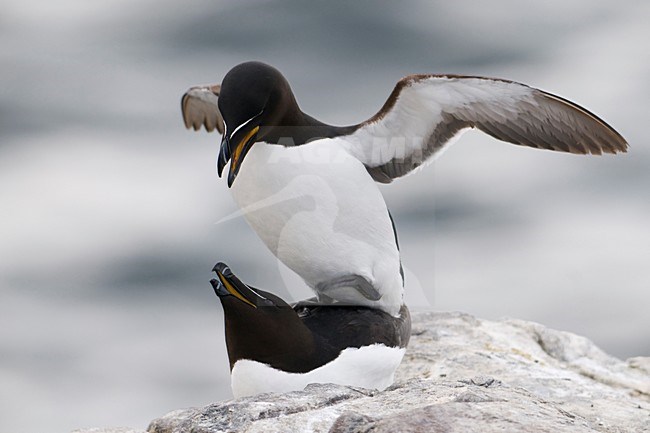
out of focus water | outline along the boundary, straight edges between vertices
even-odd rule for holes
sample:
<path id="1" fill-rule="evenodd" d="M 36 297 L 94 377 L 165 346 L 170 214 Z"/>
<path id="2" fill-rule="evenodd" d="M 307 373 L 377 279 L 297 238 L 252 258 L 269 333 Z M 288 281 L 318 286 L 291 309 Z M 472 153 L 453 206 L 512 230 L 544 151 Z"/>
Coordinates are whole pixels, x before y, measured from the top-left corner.
<path id="1" fill-rule="evenodd" d="M 214 166 L 219 137 L 185 131 L 180 118 L 179 97 L 190 84 L 218 81 L 231 66 L 251 58 L 269 62 L 285 72 L 304 111 L 333 124 L 352 124 L 373 115 L 401 76 L 419 71 L 492 75 L 522 81 L 575 100 L 606 119 L 630 141 L 631 151 L 624 156 L 583 157 L 519 148 L 470 132 L 432 166 L 383 189 L 398 228 L 407 275 L 408 301 L 414 310 L 461 310 L 486 318 L 517 317 L 584 334 L 618 357 L 650 354 L 650 144 L 647 138 L 650 62 L 650 4 L 643 1 L 554 1 L 535 4 L 504 0 L 482 4 L 459 2 L 334 2 L 264 1 L 218 2 L 194 0 L 171 6 L 158 2 L 4 1 L 0 5 L 0 354 L 0 430 L 10 432 L 62 432 L 86 426 L 146 426 L 149 420 L 172 409 L 203 404 L 230 397 L 221 310 L 208 282 L 213 263 L 226 260 L 245 280 L 289 298 L 309 293 L 275 261 L 242 219 L 214 224 L 236 209 L 224 182 L 216 177 Z"/>

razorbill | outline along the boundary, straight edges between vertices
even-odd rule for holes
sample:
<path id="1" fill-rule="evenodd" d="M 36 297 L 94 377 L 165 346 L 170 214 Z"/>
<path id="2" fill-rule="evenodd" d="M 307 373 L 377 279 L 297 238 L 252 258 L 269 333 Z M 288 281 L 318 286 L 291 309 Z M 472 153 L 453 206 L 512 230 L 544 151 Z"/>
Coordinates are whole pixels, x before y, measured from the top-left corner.
<path id="1" fill-rule="evenodd" d="M 274 294 L 246 285 L 224 263 L 218 263 L 213 270 L 218 275 L 211 283 L 222 304 L 224 311 L 226 340 L 231 372 L 231 383 L 234 396 L 239 397 L 268 392 L 285 392 L 302 389 L 310 383 L 329 383 L 383 390 L 393 382 L 395 371 L 401 361 L 410 337 L 411 319 L 407 307 L 402 304 L 398 318 L 394 317 L 381 310 L 358 306 L 318 305 L 298 303 L 293 307 Z"/>
<path id="2" fill-rule="evenodd" d="M 410 75 L 400 80 L 378 113 L 360 124 L 341 127 L 326 125 L 301 111 L 286 79 L 274 67 L 258 62 L 248 62 L 236 66 L 227 73 L 220 86 L 196 86 L 187 91 L 181 102 L 186 127 L 216 129 L 223 133 L 217 168 L 219 176 L 229 160 L 228 184 L 247 221 L 273 253 L 309 285 L 321 300 L 372 306 L 397 316 L 402 305 L 403 287 L 399 252 L 387 207 L 375 182 L 386 183 L 405 175 L 433 157 L 461 133 L 471 128 L 476 128 L 500 140 L 524 146 L 580 154 L 625 153 L 627 144 L 624 138 L 600 118 L 574 103 L 555 95 L 509 80 L 472 76 L 446 75 Z"/>

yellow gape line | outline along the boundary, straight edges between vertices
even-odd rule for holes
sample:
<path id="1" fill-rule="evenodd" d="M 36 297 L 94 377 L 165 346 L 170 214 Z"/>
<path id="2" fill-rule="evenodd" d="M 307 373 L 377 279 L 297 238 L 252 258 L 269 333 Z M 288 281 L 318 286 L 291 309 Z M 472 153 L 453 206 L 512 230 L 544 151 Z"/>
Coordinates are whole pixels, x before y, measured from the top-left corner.
<path id="1" fill-rule="evenodd" d="M 222 283 L 226 288 L 228 292 L 242 301 L 250 305 L 255 308 L 257 308 L 257 306 L 247 299 L 232 286 L 229 281 L 225 279 L 225 278 L 221 273 L 217 273 L 219 278 Z"/>
<path id="2" fill-rule="evenodd" d="M 232 165 L 233 163 L 236 167 L 239 163 L 239 159 L 245 145 L 251 137 L 259 131 L 259 126 L 257 126 L 251 130 L 238 144 L 234 151 L 232 161 Z"/>

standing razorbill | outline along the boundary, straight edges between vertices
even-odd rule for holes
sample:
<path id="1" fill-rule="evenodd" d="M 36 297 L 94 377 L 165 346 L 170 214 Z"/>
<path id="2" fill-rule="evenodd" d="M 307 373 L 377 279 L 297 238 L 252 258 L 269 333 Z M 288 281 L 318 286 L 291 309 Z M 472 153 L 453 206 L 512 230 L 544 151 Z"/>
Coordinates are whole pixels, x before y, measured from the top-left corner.
<path id="1" fill-rule="evenodd" d="M 403 305 L 397 318 L 377 309 L 355 306 L 297 304 L 294 308 L 273 294 L 248 286 L 235 276 L 227 265 L 219 262 L 213 270 L 218 276 L 211 283 L 223 306 L 227 347 L 231 371 L 231 383 L 234 396 L 239 397 L 268 392 L 285 392 L 302 389 L 310 383 L 329 383 L 383 390 L 393 382 L 395 369 L 399 366 L 410 337 L 411 319 L 407 307 Z"/>
<path id="2" fill-rule="evenodd" d="M 454 138 L 467 129 L 476 128 L 498 139 L 520 145 L 579 154 L 624 153 L 628 146 L 624 138 L 597 116 L 570 101 L 526 85 L 502 79 L 454 75 L 411 75 L 400 80 L 379 112 L 368 120 L 357 125 L 340 127 L 324 124 L 301 111 L 285 78 L 275 68 L 259 62 L 246 62 L 228 71 L 221 85 L 192 87 L 181 99 L 186 127 L 217 129 L 223 133 L 217 168 L 220 176 L 229 160 L 228 184 L 247 221 L 273 253 L 311 287 L 320 299 L 379 308 L 396 316 L 402 304 L 403 286 L 399 253 L 387 207 L 375 182 L 388 183 L 428 161 Z"/>

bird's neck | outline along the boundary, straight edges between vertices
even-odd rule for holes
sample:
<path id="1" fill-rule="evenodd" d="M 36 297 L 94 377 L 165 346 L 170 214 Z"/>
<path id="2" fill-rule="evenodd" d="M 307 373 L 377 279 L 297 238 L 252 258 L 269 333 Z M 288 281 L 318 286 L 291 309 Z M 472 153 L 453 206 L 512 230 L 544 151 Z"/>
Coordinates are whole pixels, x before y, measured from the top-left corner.
<path id="1" fill-rule="evenodd" d="M 231 370 L 238 360 L 248 359 L 263 363 L 284 371 L 297 372 L 304 372 L 314 368 L 314 358 L 316 350 L 314 337 L 310 331 L 295 314 L 278 316 L 257 311 L 249 308 L 250 311 L 239 308 L 231 308 L 224 304 L 226 340 Z"/>
<path id="2" fill-rule="evenodd" d="M 326 138 L 331 138 L 350 134 L 356 130 L 357 126 L 335 126 L 324 123 L 308 115 L 296 106 L 286 112 L 282 119 L 274 126 L 268 126 L 262 128 L 268 128 L 266 134 L 263 134 L 263 141 L 272 144 L 279 144 L 287 147 L 301 145 L 317 139 Z"/>

